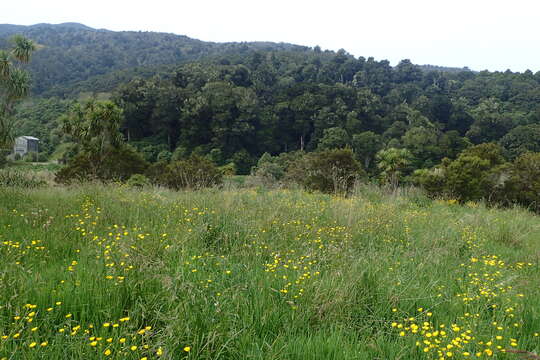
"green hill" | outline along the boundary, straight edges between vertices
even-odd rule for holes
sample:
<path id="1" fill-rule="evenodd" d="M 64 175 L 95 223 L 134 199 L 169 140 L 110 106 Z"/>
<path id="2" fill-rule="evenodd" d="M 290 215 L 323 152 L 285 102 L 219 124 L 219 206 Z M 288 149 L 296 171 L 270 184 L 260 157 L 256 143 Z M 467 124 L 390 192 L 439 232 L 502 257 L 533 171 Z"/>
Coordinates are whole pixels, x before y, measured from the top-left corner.
<path id="1" fill-rule="evenodd" d="M 308 47 L 264 42 L 244 43 L 219 43 L 206 42 L 179 35 L 164 33 L 127 31 L 117 32 L 101 29 L 94 29 L 84 25 L 75 23 L 64 23 L 59 25 L 41 24 L 26 26 L 4 24 L 0 25 L 0 48 L 5 48 L 9 37 L 15 34 L 22 34 L 36 42 L 40 49 L 35 54 L 29 68 L 33 76 L 34 83 L 33 94 L 38 95 L 70 95 L 74 84 L 98 76 L 102 76 L 117 71 L 129 70 L 133 74 L 149 72 L 141 69 L 158 65 L 168 65 L 197 60 L 207 56 L 223 53 L 240 53 L 252 50 L 282 50 L 305 51 Z M 111 90 L 111 86 L 104 86 L 103 91 Z M 112 89 L 118 83 L 114 82 Z M 121 80 L 126 79 L 120 75 Z"/>

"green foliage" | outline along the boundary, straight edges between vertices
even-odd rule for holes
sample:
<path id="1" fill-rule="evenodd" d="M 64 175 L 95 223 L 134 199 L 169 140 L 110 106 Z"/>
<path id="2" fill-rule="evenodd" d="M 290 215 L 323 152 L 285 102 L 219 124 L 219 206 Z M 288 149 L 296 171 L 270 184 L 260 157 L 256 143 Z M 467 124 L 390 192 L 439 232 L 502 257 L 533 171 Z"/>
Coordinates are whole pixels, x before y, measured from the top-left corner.
<path id="1" fill-rule="evenodd" d="M 236 167 L 234 163 L 229 163 L 219 167 L 219 169 L 223 175 L 224 176 L 233 176 L 237 174 L 237 172 Z"/>
<path id="2" fill-rule="evenodd" d="M 349 136 L 346 130 L 342 128 L 338 127 L 334 127 L 325 129 L 323 133 L 323 137 L 319 140 L 318 147 L 319 150 L 327 150 L 344 148 L 350 144 Z"/>
<path id="3" fill-rule="evenodd" d="M 163 174 L 163 182 L 169 187 L 176 190 L 183 189 L 197 189 L 215 186 L 221 184 L 223 175 L 221 171 L 210 161 L 201 156 L 193 155 L 185 160 L 174 161 L 167 165 Z"/>
<path id="4" fill-rule="evenodd" d="M 439 135 L 437 131 L 431 127 L 412 127 L 403 135 L 402 139 L 403 146 L 409 150 L 414 158 L 414 162 L 416 163 L 416 168 L 423 167 L 431 167 L 441 159 L 441 149 L 439 145 Z"/>
<path id="5" fill-rule="evenodd" d="M 232 161 L 234 164 L 238 175 L 246 175 L 250 173 L 253 165 L 255 165 L 256 160 L 245 150 L 240 151 L 235 153 L 232 157 Z"/>
<path id="6" fill-rule="evenodd" d="M 487 160 L 479 157 L 462 154 L 448 165 L 445 170 L 445 185 L 446 191 L 451 197 L 456 198 L 462 201 L 474 201 L 489 198 L 496 186 L 496 178 L 493 173 L 493 168 L 491 163 Z"/>
<path id="7" fill-rule="evenodd" d="M 417 184 L 422 186 L 432 195 L 442 195 L 463 201 L 475 201 L 483 199 L 488 200 L 497 196 L 498 189 L 505 180 L 505 161 L 501 154 L 502 150 L 496 143 L 488 143 L 474 146 L 466 149 L 455 160 L 445 159 L 441 165 L 430 170 L 426 169 L 414 172 L 414 180 Z"/>
<path id="8" fill-rule="evenodd" d="M 381 135 L 379 135 L 371 131 L 368 131 L 353 135 L 351 143 L 353 149 L 357 158 L 363 163 L 364 169 L 368 170 L 372 165 L 375 158 L 376 153 L 381 149 L 383 143 Z"/>
<path id="9" fill-rule="evenodd" d="M 272 156 L 268 153 L 264 153 L 258 161 L 252 172 L 252 175 L 259 179 L 263 184 L 267 186 L 271 186 L 276 184 L 281 181 L 284 177 L 286 172 L 286 166 L 288 165 L 279 159 L 281 158 Z"/>
<path id="10" fill-rule="evenodd" d="M 148 186 L 152 184 L 151 183 L 149 179 L 145 176 L 141 174 L 134 174 L 127 180 L 126 184 L 131 187 L 139 188 L 143 188 Z"/>
<path id="11" fill-rule="evenodd" d="M 230 53 L 245 53 L 249 51 L 266 49 L 302 51 L 309 48 L 287 44 L 255 43 L 231 43 L 221 44 L 204 42 L 184 36 L 163 33 L 141 32 L 119 32 L 98 30 L 79 24 L 75 26 L 42 24 L 30 26 L 18 26 L 0 25 L 0 39 L 15 33 L 20 33 L 42 45 L 42 49 L 36 53 L 30 67 L 35 80 L 33 90 L 37 95 L 60 96 L 75 96 L 84 91 L 93 93 L 112 90 L 121 83 L 137 76 L 150 76 L 168 69 L 167 65 L 196 61 L 202 57 Z M 234 73 L 231 80 L 241 79 L 240 75 Z"/>
<path id="12" fill-rule="evenodd" d="M 301 151 L 296 152 L 282 153 L 277 156 L 272 156 L 268 153 L 264 153 L 258 161 L 256 166 L 252 169 L 252 175 L 262 184 L 269 187 L 276 186 L 286 182 L 286 176 L 289 168 L 302 159 L 305 155 L 305 153 Z"/>
<path id="13" fill-rule="evenodd" d="M 477 144 L 487 142 L 497 141 L 507 133 L 512 127 L 512 121 L 504 112 L 501 103 L 493 98 L 485 99 L 475 108 L 470 111 L 475 120 L 473 124 L 467 133 L 472 142 Z"/>
<path id="14" fill-rule="evenodd" d="M 336 149 L 332 150 L 327 150 L 306 154 L 295 162 L 291 164 L 287 171 L 287 179 L 301 185 L 307 190 L 316 191 L 327 193 L 346 194 L 351 190 L 355 182 L 365 177 L 365 173 L 360 164 L 357 162 L 351 149 Z"/>
<path id="15" fill-rule="evenodd" d="M 0 45 L 0 150 L 3 150 L 11 146 L 13 138 L 13 131 L 14 125 L 13 116 L 15 112 L 15 105 L 22 99 L 28 95 L 30 87 L 30 78 L 29 74 L 21 65 L 29 62 L 32 52 L 36 49 L 33 42 L 20 35 L 14 35 L 11 40 L 11 46 L 10 50 L 2 50 Z"/>
<path id="16" fill-rule="evenodd" d="M 171 159 L 173 161 L 177 161 L 185 158 L 189 156 L 187 149 L 184 147 L 180 146 L 176 148 L 172 154 Z"/>
<path id="17" fill-rule="evenodd" d="M 39 146 L 40 153 L 51 155 L 61 143 L 62 145 L 66 140 L 63 135 L 59 118 L 66 114 L 73 105 L 73 101 L 63 100 L 56 98 L 48 99 L 30 99 L 24 102 L 18 107 L 13 119 L 15 125 L 13 129 L 14 137 L 28 135 L 36 137 L 40 139 Z"/>
<path id="18" fill-rule="evenodd" d="M 23 156 L 22 159 L 23 161 L 28 162 L 45 162 L 47 161 L 47 157 L 45 154 L 34 152 L 29 152 Z"/>
<path id="19" fill-rule="evenodd" d="M 45 186 L 46 182 L 43 180 L 38 178 L 29 172 L 24 172 L 19 170 L 7 168 L 0 170 L 0 187 L 34 188 Z"/>
<path id="20" fill-rule="evenodd" d="M 172 157 L 172 153 L 171 152 L 167 150 L 162 150 L 158 155 L 156 159 L 159 163 L 159 161 L 170 162 Z"/>
<path id="21" fill-rule="evenodd" d="M 160 161 L 158 158 L 161 153 L 163 153 L 162 157 L 163 156 L 167 157 L 165 152 L 168 152 L 166 144 L 154 144 L 144 145 L 144 143 L 138 143 L 136 144 L 140 151 L 141 155 L 143 156 L 145 160 L 149 162 L 153 162 Z M 165 160 L 164 158 L 160 160 Z M 171 156 L 172 159 L 172 153 Z"/>
<path id="22" fill-rule="evenodd" d="M 57 172 L 55 180 L 60 183 L 68 184 L 75 181 L 80 182 L 96 180 L 105 181 L 113 181 L 115 180 L 124 181 L 128 179 L 134 174 L 143 174 L 148 166 L 147 162 L 141 156 L 133 147 L 127 145 L 123 145 L 118 148 L 110 148 L 106 151 L 102 153 L 92 153 L 84 151 L 78 153 L 74 158 L 70 159 L 68 165 Z"/>
<path id="23" fill-rule="evenodd" d="M 464 150 L 460 155 L 467 156 L 473 156 L 488 161 L 489 165 L 493 167 L 504 164 L 505 160 L 502 154 L 502 148 L 498 144 L 494 143 L 486 143 L 470 147 Z"/>
<path id="24" fill-rule="evenodd" d="M 167 180 L 168 182 L 167 175 L 169 162 L 163 162 L 158 162 L 152 163 L 148 166 L 144 173 L 145 176 L 150 180 L 152 184 L 160 186 L 167 186 Z M 173 162 L 179 161 L 181 160 L 173 160 Z"/>
<path id="25" fill-rule="evenodd" d="M 335 52 L 283 44 L 260 43 L 224 44 L 207 43 L 169 34 L 100 31 L 79 25 L 20 27 L 0 26 L 0 48 L 9 46 L 1 37 L 13 33 L 16 29 L 44 46 L 35 56 L 29 67 L 35 74 L 35 91 L 40 94 L 57 94 L 63 97 L 77 97 L 81 91 L 94 97 L 107 95 L 122 112 L 94 100 L 67 115 L 83 125 L 79 130 L 93 138 L 92 150 L 78 138 L 78 134 L 62 135 L 58 118 L 70 104 L 69 100 L 42 99 L 23 104 L 19 108 L 17 134 L 34 135 L 42 139 L 44 152 L 49 155 L 61 144 L 71 141 L 77 142 L 79 146 L 66 154 L 65 161 L 82 150 L 89 152 L 102 151 L 116 141 L 106 134 L 121 135 L 140 151 L 148 162 L 182 160 L 193 154 L 205 157 L 219 166 L 233 163 L 238 174 L 249 174 L 259 157 L 266 152 L 273 155 L 300 150 L 307 151 L 352 147 L 357 159 L 372 176 L 378 176 L 375 158 L 380 149 L 405 148 L 412 154 L 399 181 L 391 181 L 385 169 L 379 168 L 383 178 L 394 186 L 408 180 L 406 175 L 416 169 L 436 166 L 443 158 L 456 159 L 469 145 L 497 141 L 504 147 L 503 154 L 512 160 L 526 151 L 537 151 L 536 127 L 540 122 L 540 76 L 530 73 L 472 72 L 467 69 L 450 69 L 431 66 L 418 66 L 405 59 L 393 68 L 388 61 L 353 56 L 342 50 Z M 268 179 L 279 178 L 283 167 L 269 164 L 259 167 L 260 174 L 271 174 Z M 106 118 L 112 130 L 93 128 L 90 113 Z M 20 73 L 16 79 L 25 80 Z"/>
<path id="26" fill-rule="evenodd" d="M 540 152 L 540 124 L 531 124 L 527 125 L 519 126 L 513 129 L 500 139 L 499 143 L 504 149 L 504 154 L 511 160 L 527 152 Z"/>
<path id="27" fill-rule="evenodd" d="M 524 153 L 515 159 L 513 163 L 508 166 L 507 175 L 503 186 L 499 191 L 499 195 L 505 202 L 516 203 L 520 204 L 536 212 L 540 212 L 540 153 Z"/>
<path id="28" fill-rule="evenodd" d="M 406 173 L 410 165 L 413 158 L 412 154 L 406 149 L 388 148 L 390 149 L 383 149 L 376 154 L 377 166 L 380 170 L 381 180 L 385 183 L 390 185 L 394 189 L 396 189 Z"/>
<path id="29" fill-rule="evenodd" d="M 74 140 L 78 146 L 78 154 L 68 160 L 68 165 L 57 173 L 56 181 L 62 183 L 69 183 L 73 181 L 98 180 L 104 181 L 117 180 L 127 180 L 132 174 L 143 174 L 148 164 L 140 154 L 131 146 L 124 144 L 119 130 L 122 118 L 122 111 L 110 101 L 99 102 L 92 100 L 83 105 L 75 104 L 68 115 L 62 119 L 62 130 Z"/>
<path id="30" fill-rule="evenodd" d="M 83 104 L 75 103 L 68 114 L 62 118 L 62 129 L 64 133 L 72 138 L 74 142 L 80 145 L 82 150 L 91 153 L 98 155 L 104 154 L 108 149 L 122 145 L 122 136 L 120 132 L 120 128 L 122 120 L 122 110 L 113 103 L 109 101 L 97 101 L 93 99 Z"/>
<path id="31" fill-rule="evenodd" d="M 1 150 L 0 148 L 0 169 L 2 169 L 7 163 L 7 158 L 8 156 L 11 152 L 8 150 Z"/>

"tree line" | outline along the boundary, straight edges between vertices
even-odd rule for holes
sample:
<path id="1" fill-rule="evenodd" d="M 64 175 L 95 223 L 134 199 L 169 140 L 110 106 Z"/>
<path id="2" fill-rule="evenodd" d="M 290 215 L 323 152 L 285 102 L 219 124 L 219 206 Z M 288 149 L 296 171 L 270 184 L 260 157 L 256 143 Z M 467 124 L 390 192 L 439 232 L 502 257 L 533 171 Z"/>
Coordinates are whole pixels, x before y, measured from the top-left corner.
<path id="1" fill-rule="evenodd" d="M 146 163 L 162 163 L 194 157 L 203 158 L 218 166 L 238 174 L 249 174 L 258 170 L 261 157 L 278 157 L 285 153 L 320 153 L 347 148 L 366 175 L 395 185 L 401 182 L 416 182 L 440 194 L 453 194 L 463 199 L 478 198 L 457 193 L 459 186 L 441 182 L 434 174 L 449 174 L 470 165 L 475 169 L 522 163 L 524 154 L 540 151 L 540 73 L 484 72 L 474 72 L 467 69 L 443 71 L 435 67 L 421 67 L 405 59 L 393 68 L 388 61 L 377 61 L 372 58 L 356 58 L 345 51 L 329 52 L 316 47 L 308 50 L 284 50 L 280 51 L 251 49 L 208 57 L 149 77 L 135 77 L 115 88 L 110 99 L 119 116 L 118 129 L 133 151 L 137 152 Z M 486 159 L 466 152 L 483 144 L 497 147 L 503 162 L 485 164 Z M 76 142 L 77 136 L 62 130 L 65 123 L 54 118 L 55 128 L 45 133 L 55 134 L 56 143 Z M 69 102 L 60 98 L 37 102 L 51 109 L 60 109 Z M 75 145 L 67 155 L 68 160 L 77 153 Z M 313 158 L 303 164 L 325 163 Z M 509 177 L 510 171 L 501 171 L 500 176 Z"/>

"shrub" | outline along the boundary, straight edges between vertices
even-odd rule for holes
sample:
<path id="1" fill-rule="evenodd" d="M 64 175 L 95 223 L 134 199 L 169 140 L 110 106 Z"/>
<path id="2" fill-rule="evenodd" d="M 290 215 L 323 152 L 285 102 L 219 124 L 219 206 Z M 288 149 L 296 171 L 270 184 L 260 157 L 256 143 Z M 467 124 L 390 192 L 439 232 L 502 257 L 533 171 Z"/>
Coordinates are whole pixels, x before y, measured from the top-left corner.
<path id="1" fill-rule="evenodd" d="M 152 164 L 147 168 L 144 174 L 150 181 L 152 184 L 160 186 L 167 186 L 167 181 L 166 174 L 168 170 L 167 167 L 169 163 L 161 161 Z"/>
<path id="2" fill-rule="evenodd" d="M 246 150 L 242 150 L 235 153 L 232 157 L 232 161 L 235 165 L 238 175 L 248 175 L 251 171 L 252 166 L 255 165 L 255 160 L 251 156 Z"/>
<path id="3" fill-rule="evenodd" d="M 432 169 L 419 169 L 414 172 L 412 178 L 413 183 L 425 189 L 428 194 L 432 196 L 442 195 L 445 191 L 445 184 L 446 186 L 444 169 L 440 167 L 436 167 Z"/>
<path id="4" fill-rule="evenodd" d="M 477 145 L 467 148 L 460 153 L 460 156 L 475 156 L 481 159 L 489 161 L 490 166 L 496 166 L 501 165 L 506 162 L 502 154 L 502 148 L 498 144 L 494 143 L 485 143 Z"/>
<path id="5" fill-rule="evenodd" d="M 220 167 L 219 168 L 219 169 L 224 176 L 232 176 L 236 175 L 236 168 L 235 164 L 231 162 L 232 163 L 229 163 Z"/>
<path id="6" fill-rule="evenodd" d="M 252 171 L 252 175 L 260 181 L 263 185 L 267 186 L 271 186 L 282 180 L 285 174 L 285 164 L 280 161 L 279 157 L 273 157 L 268 153 L 264 153 L 259 160 L 256 167 L 254 167 Z"/>
<path id="7" fill-rule="evenodd" d="M 483 159 L 477 156 L 461 155 L 457 159 L 451 162 L 445 169 L 445 185 L 446 193 L 462 201 L 471 201 L 489 198 L 495 188 L 496 182 L 496 176 L 492 165 L 489 160 Z"/>
<path id="8" fill-rule="evenodd" d="M 261 181 L 263 185 L 267 186 L 271 186 L 276 184 L 282 180 L 285 174 L 285 169 L 279 163 L 275 162 L 263 162 L 254 169 L 253 174 L 257 179 Z"/>
<path id="9" fill-rule="evenodd" d="M 0 172 L 0 187 L 15 187 L 30 188 L 34 188 L 46 185 L 45 181 L 34 176 L 28 173 L 24 173 L 20 171 L 11 169 L 5 169 Z"/>
<path id="10" fill-rule="evenodd" d="M 111 149 L 104 154 L 93 154 L 85 152 L 81 152 L 72 159 L 69 164 L 58 172 L 55 180 L 60 183 L 69 183 L 73 181 L 101 180 L 104 181 L 117 180 L 124 181 L 134 174 L 141 174 L 145 171 L 147 164 L 140 154 L 132 147 L 128 145 L 123 145 L 118 148 Z"/>
<path id="11" fill-rule="evenodd" d="M 365 177 L 365 173 L 360 165 L 355 159 L 352 150 L 348 149 L 335 149 L 307 154 L 290 166 L 287 172 L 287 178 L 301 185 L 308 190 L 325 192 L 326 193 L 348 193 L 358 178 Z"/>
<path id="12" fill-rule="evenodd" d="M 23 161 L 28 162 L 38 162 L 38 153 L 34 152 L 27 152 L 23 157 Z"/>
<path id="13" fill-rule="evenodd" d="M 430 195 L 438 195 L 449 196 L 464 201 L 474 201 L 482 199 L 490 200 L 494 196 L 500 196 L 500 192 L 496 192 L 500 186 L 504 182 L 505 164 L 501 149 L 498 145 L 491 143 L 487 143 L 468 148 L 461 152 L 457 159 L 452 161 L 448 159 L 444 159 L 441 165 L 430 170 L 424 169 L 416 171 L 413 176 L 414 182 L 427 190 Z"/>
<path id="14" fill-rule="evenodd" d="M 252 168 L 252 175 L 256 181 L 256 182 L 265 186 L 273 186 L 285 181 L 285 176 L 290 166 L 303 157 L 305 153 L 301 151 L 296 152 L 282 153 L 277 156 L 272 156 L 268 153 L 264 153 L 259 160 L 256 167 Z"/>
<path id="15" fill-rule="evenodd" d="M 180 146 L 176 148 L 172 154 L 171 161 L 178 161 L 188 157 L 188 151 L 185 147 L 181 146 Z"/>
<path id="16" fill-rule="evenodd" d="M 128 186 L 133 187 L 142 188 L 151 185 L 151 183 L 149 179 L 145 176 L 141 174 L 135 174 L 130 177 L 126 183 Z"/>
<path id="17" fill-rule="evenodd" d="M 167 162 L 171 161 L 172 155 L 172 153 L 171 152 L 167 150 L 162 150 L 157 156 L 157 161 L 160 162 L 162 161 Z"/>
<path id="18" fill-rule="evenodd" d="M 174 189 L 182 189 L 186 188 L 191 189 L 195 189 L 214 186 L 215 185 L 221 184 L 223 176 L 220 170 L 216 167 L 214 163 L 198 155 L 192 155 L 187 160 L 179 161 L 175 161 L 167 165 L 165 174 L 164 175 L 164 181 L 166 185 Z"/>
<path id="19" fill-rule="evenodd" d="M 508 177 L 499 191 L 500 196 L 504 201 L 509 202 L 518 203 L 535 211 L 540 212 L 540 153 L 526 153 L 519 156 L 512 164 L 508 166 Z"/>
<path id="20" fill-rule="evenodd" d="M 167 151 L 167 146 L 164 144 L 159 144 L 155 145 L 147 145 L 143 147 L 142 147 L 140 151 L 144 159 L 148 162 L 154 162 L 159 161 L 158 157 L 163 151 Z"/>
<path id="21" fill-rule="evenodd" d="M 0 148 L 0 169 L 4 167 L 7 163 L 7 157 L 10 153 L 10 151 L 8 150 L 1 150 Z"/>

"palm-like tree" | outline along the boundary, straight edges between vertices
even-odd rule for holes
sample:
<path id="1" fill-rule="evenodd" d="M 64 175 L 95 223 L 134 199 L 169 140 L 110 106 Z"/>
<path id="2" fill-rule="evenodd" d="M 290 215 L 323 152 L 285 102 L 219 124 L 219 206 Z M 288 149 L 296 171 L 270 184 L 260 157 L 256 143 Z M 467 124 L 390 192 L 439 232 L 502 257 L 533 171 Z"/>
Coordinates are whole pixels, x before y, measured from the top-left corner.
<path id="1" fill-rule="evenodd" d="M 376 156 L 378 163 L 377 165 L 381 172 L 381 177 L 384 182 L 390 185 L 396 191 L 404 171 L 410 165 L 412 158 L 412 154 L 406 149 L 388 148 L 390 149 L 384 149 L 378 152 Z"/>
<path id="2" fill-rule="evenodd" d="M 27 71 L 20 68 L 17 64 L 29 62 L 31 55 L 35 49 L 35 44 L 21 35 L 17 35 L 12 38 L 13 47 L 9 50 L 0 50 L 0 149 L 9 147 L 12 141 L 12 127 L 13 129 L 12 117 L 16 103 L 23 98 L 27 96 L 30 88 L 30 77 Z"/>

